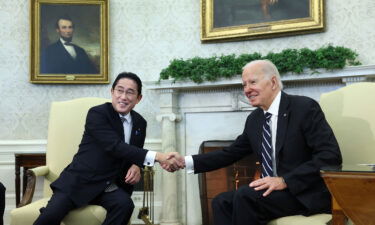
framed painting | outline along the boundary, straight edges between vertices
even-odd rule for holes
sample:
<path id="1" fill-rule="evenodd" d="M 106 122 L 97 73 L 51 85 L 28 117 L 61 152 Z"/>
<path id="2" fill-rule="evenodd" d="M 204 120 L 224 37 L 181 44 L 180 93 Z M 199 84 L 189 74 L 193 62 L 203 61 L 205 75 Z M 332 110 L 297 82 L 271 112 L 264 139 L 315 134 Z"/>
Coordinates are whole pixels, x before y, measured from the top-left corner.
<path id="1" fill-rule="evenodd" d="M 324 0 L 201 0 L 201 38 L 202 42 L 215 41 L 231 41 L 247 39 L 254 39 L 275 37 L 280 36 L 324 31 Z"/>
<path id="2" fill-rule="evenodd" d="M 74 84 L 104 84 L 109 83 L 108 70 L 108 0 L 31 0 L 31 22 L 30 31 L 31 35 L 30 70 L 30 82 L 34 83 L 49 84 L 53 83 Z"/>

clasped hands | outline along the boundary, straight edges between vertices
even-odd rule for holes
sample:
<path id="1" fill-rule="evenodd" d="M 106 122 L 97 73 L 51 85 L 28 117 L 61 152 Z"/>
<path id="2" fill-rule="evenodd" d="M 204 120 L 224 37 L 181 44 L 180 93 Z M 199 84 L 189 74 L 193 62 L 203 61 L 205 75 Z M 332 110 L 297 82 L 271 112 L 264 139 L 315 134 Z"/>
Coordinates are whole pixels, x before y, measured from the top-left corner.
<path id="1" fill-rule="evenodd" d="M 179 153 L 175 152 L 164 153 L 158 152 L 156 155 L 156 161 L 159 162 L 159 163 L 163 169 L 169 172 L 174 172 L 180 169 L 184 169 L 185 167 L 185 160 L 183 155 L 182 157 Z"/>

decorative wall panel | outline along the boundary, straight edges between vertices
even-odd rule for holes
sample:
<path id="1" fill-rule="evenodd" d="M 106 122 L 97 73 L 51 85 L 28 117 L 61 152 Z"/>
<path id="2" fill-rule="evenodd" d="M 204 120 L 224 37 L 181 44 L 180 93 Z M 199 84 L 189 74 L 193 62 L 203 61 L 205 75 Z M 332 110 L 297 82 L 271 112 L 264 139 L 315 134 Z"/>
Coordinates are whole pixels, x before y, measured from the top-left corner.
<path id="1" fill-rule="evenodd" d="M 143 80 L 148 81 L 157 80 L 161 70 L 166 67 L 172 58 L 190 58 L 196 56 L 205 57 L 224 54 L 238 54 L 258 51 L 264 53 L 271 51 L 277 52 L 287 48 L 297 48 L 308 47 L 313 49 L 325 44 L 341 45 L 355 49 L 364 65 L 375 65 L 375 32 L 373 28 L 375 24 L 375 18 L 372 14 L 375 10 L 375 1 L 370 0 L 354 1 L 329 0 L 325 1 L 326 7 L 327 30 L 323 33 L 259 40 L 226 43 L 204 44 L 200 43 L 200 1 L 184 0 L 160 0 L 156 1 L 150 0 L 135 1 L 129 0 L 110 0 L 110 30 L 109 34 L 110 46 L 110 75 L 112 80 L 115 75 L 123 71 L 131 71 L 140 75 Z M 88 96 L 105 97 L 110 97 L 109 93 L 110 85 L 37 85 L 29 83 L 29 8 L 29 1 L 21 0 L 0 1 L 0 21 L 6 26 L 0 30 L 0 73 L 1 77 L 0 88 L 0 140 L 19 139 L 45 139 L 47 134 L 48 111 L 51 101 L 59 101 Z M 158 109 L 156 104 L 157 98 L 154 92 L 145 91 L 143 101 L 135 108 L 149 120 L 148 138 L 160 138 L 160 126 L 155 119 Z"/>

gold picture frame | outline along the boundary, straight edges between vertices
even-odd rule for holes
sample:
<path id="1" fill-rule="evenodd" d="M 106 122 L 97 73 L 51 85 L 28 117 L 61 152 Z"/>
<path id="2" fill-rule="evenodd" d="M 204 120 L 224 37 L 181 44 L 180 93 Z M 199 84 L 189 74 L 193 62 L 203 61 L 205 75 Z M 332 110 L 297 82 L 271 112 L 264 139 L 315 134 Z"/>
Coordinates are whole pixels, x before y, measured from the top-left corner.
<path id="1" fill-rule="evenodd" d="M 44 84 L 109 84 L 108 67 L 108 9 L 109 0 L 31 0 L 30 11 L 31 20 L 30 31 L 31 35 L 30 48 L 30 82 Z"/>
<path id="2" fill-rule="evenodd" d="M 324 16 L 324 0 L 201 0 L 201 42 L 207 42 L 232 41 L 248 39 L 255 39 L 275 37 L 288 35 L 318 32 L 323 32 L 325 27 Z"/>

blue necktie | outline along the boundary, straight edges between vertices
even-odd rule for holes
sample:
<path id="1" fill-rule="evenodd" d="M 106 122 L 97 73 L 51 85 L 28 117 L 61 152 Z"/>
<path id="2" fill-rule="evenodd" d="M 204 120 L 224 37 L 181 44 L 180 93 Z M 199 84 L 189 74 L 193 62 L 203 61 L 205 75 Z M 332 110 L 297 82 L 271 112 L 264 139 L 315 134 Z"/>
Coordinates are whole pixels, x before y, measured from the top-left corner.
<path id="1" fill-rule="evenodd" d="M 267 112 L 265 115 L 265 121 L 263 126 L 262 139 L 262 149 L 261 153 L 262 157 L 262 177 L 270 176 L 271 177 L 273 176 L 272 157 L 272 142 L 270 124 L 270 118 L 273 115 Z"/>

